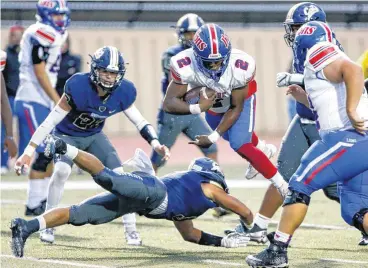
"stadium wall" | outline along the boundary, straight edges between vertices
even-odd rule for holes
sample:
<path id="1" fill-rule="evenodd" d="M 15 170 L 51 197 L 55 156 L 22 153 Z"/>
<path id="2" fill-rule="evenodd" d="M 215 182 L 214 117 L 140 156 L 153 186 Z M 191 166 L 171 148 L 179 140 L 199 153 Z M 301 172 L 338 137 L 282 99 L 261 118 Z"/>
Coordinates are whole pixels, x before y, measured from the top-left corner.
<path id="1" fill-rule="evenodd" d="M 148 121 L 155 125 L 157 112 L 162 98 L 160 81 L 162 76 L 161 69 L 161 54 L 168 46 L 177 43 L 172 30 L 153 29 L 132 30 L 126 29 L 122 30 L 95 28 L 89 29 L 70 29 L 71 45 L 72 52 L 79 54 L 83 57 L 83 71 L 89 71 L 89 56 L 98 48 L 105 45 L 112 45 L 118 47 L 124 54 L 125 59 L 128 63 L 126 77 L 134 82 L 138 90 L 138 96 L 136 104 Z M 292 55 L 292 51 L 283 41 L 284 30 L 280 27 L 275 29 L 269 28 L 264 31 L 257 29 L 226 29 L 231 39 L 233 47 L 244 50 L 255 58 L 257 63 L 257 73 L 256 77 L 258 84 L 256 130 L 261 133 L 265 133 L 270 135 L 283 133 L 287 127 L 288 120 L 284 90 L 276 88 L 275 83 L 276 72 L 287 71 Z M 368 48 L 368 29 L 335 29 L 338 38 L 352 60 L 356 60 L 363 51 Z M 111 136 L 126 135 L 137 133 L 134 126 L 126 119 L 124 115 L 120 114 L 109 119 L 104 130 Z M 8 29 L 2 27 L 1 32 L 2 48 L 7 42 Z"/>

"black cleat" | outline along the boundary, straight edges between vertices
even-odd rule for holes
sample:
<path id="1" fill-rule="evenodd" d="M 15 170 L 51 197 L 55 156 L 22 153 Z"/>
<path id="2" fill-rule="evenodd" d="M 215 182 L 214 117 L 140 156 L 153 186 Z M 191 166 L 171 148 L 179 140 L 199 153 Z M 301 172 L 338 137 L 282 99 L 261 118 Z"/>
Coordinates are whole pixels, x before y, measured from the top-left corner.
<path id="1" fill-rule="evenodd" d="M 60 154 L 64 155 L 66 153 L 67 149 L 67 144 L 63 140 L 56 137 L 52 135 L 48 135 L 45 140 L 44 142 L 45 146 L 44 155 L 48 158 L 53 159 L 55 154 Z"/>
<path id="2" fill-rule="evenodd" d="M 287 246 L 287 245 L 281 242 L 275 241 L 273 241 L 269 246 L 269 247 L 265 249 L 261 252 L 255 255 L 249 255 L 246 259 L 246 263 L 250 266 L 254 268 L 271 268 L 288 267 Z"/>
<path id="3" fill-rule="evenodd" d="M 26 221 L 20 218 L 16 218 L 11 221 L 11 225 L 10 228 L 12 233 L 11 248 L 12 252 L 15 257 L 23 257 L 24 253 L 24 247 L 27 237 L 28 239 L 29 233 L 27 230 Z"/>
<path id="4" fill-rule="evenodd" d="M 368 244 L 368 235 L 366 235 L 362 233 L 363 236 L 362 237 L 359 243 L 358 244 L 358 245 L 363 246 L 367 246 Z"/>
<path id="5" fill-rule="evenodd" d="M 42 201 L 40 205 L 33 209 L 31 209 L 27 206 L 26 205 L 25 216 L 38 216 L 44 213 L 46 208 L 46 199 Z"/>

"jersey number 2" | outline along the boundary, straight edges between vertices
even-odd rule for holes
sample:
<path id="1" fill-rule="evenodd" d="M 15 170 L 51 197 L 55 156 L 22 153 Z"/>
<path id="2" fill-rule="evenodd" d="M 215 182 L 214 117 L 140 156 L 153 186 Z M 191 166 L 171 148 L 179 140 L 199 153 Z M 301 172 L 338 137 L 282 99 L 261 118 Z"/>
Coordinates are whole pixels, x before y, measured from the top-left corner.
<path id="1" fill-rule="evenodd" d="M 177 60 L 177 65 L 178 63 L 179 68 L 183 68 L 183 67 L 188 65 L 191 64 L 191 59 L 188 57 L 187 57 Z"/>
<path id="2" fill-rule="evenodd" d="M 100 124 L 104 122 L 104 120 L 98 119 L 96 119 L 92 117 L 88 114 L 86 113 L 82 113 L 74 120 L 73 124 L 77 127 L 84 130 L 88 129 L 97 128 Z"/>
<path id="3" fill-rule="evenodd" d="M 235 62 L 235 67 L 238 68 L 239 68 L 246 71 L 248 68 L 248 64 L 249 66 L 248 62 L 245 61 L 240 59 L 237 59 Z"/>

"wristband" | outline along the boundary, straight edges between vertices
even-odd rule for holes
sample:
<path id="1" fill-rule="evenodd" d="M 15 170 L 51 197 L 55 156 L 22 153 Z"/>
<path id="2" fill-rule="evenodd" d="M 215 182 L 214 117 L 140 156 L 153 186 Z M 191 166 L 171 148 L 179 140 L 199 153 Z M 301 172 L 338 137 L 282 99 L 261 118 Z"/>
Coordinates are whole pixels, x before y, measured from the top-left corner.
<path id="1" fill-rule="evenodd" d="M 199 105 L 200 104 L 190 104 L 189 107 L 190 113 L 193 114 L 199 114 L 201 113 L 201 109 Z"/>
<path id="2" fill-rule="evenodd" d="M 208 137 L 208 138 L 212 143 L 216 143 L 221 136 L 220 135 L 217 131 L 213 131 Z"/>
<path id="3" fill-rule="evenodd" d="M 30 157 L 32 157 L 36 149 L 36 148 L 30 145 L 29 145 L 25 148 L 24 153 L 24 154 Z"/>
<path id="4" fill-rule="evenodd" d="M 12 136 L 6 136 L 5 139 L 15 140 L 14 139 L 14 137 Z"/>

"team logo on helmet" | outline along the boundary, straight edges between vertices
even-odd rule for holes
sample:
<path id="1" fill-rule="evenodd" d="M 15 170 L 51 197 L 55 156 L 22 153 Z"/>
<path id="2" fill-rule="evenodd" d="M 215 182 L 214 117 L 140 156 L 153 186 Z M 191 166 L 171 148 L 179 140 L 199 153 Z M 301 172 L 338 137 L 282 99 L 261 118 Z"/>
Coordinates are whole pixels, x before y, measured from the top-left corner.
<path id="1" fill-rule="evenodd" d="M 42 0 L 41 2 L 40 0 L 38 4 L 41 6 L 48 8 L 55 8 L 53 7 L 57 4 L 55 2 L 48 0 Z"/>
<path id="2" fill-rule="evenodd" d="M 317 8 L 315 5 L 309 5 L 311 6 L 306 6 L 304 9 L 304 13 L 307 17 L 307 20 L 310 21 L 312 17 L 315 13 L 319 12 L 318 6 Z"/>
<path id="3" fill-rule="evenodd" d="M 94 57 L 97 59 L 98 59 L 103 55 L 104 51 L 104 47 L 103 47 L 99 49 L 94 53 Z"/>
<path id="4" fill-rule="evenodd" d="M 226 48 L 229 48 L 230 41 L 228 36 L 226 34 L 222 34 L 221 36 L 221 40 L 224 44 Z"/>
<path id="5" fill-rule="evenodd" d="M 298 30 L 298 35 L 312 35 L 317 28 L 318 27 L 312 26 L 305 26 L 307 27 L 303 27 L 303 30 L 302 28 L 299 32 Z"/>
<path id="6" fill-rule="evenodd" d="M 207 44 L 203 41 L 199 35 L 199 33 L 197 32 L 194 38 L 194 41 L 193 42 L 200 51 L 203 51 L 207 46 Z"/>

